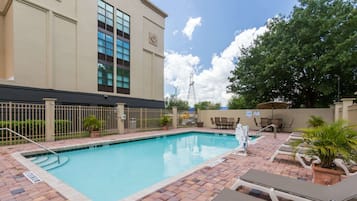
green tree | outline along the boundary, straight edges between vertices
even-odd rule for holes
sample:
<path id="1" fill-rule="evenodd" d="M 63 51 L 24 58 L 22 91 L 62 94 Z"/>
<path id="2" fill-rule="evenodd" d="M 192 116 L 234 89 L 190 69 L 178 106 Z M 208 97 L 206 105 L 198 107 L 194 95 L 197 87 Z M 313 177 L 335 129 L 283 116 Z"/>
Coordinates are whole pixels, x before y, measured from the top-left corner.
<path id="1" fill-rule="evenodd" d="M 233 98 L 232 96 L 228 102 L 228 108 L 231 109 L 243 109 L 254 108 L 256 104 L 252 105 L 247 104 L 246 100 L 245 100 L 244 96 L 233 96 Z"/>
<path id="2" fill-rule="evenodd" d="M 340 78 L 340 84 L 341 96 L 352 96 L 357 86 L 357 33 L 357 19 L 356 0 L 300 0 L 300 5 L 295 7 L 291 15 L 287 18 L 279 17 L 273 19 L 268 25 L 269 31 L 259 37 L 250 48 L 244 49 L 229 79 L 231 83 L 228 87 L 229 91 L 239 94 L 245 97 L 247 104 L 269 101 L 280 96 L 293 102 L 293 107 L 325 107 L 332 103 L 336 98 L 338 87 L 338 78 Z"/>
<path id="3" fill-rule="evenodd" d="M 171 96 L 167 101 L 167 109 L 172 109 L 172 107 L 176 106 L 178 110 L 187 110 L 189 109 L 189 105 L 187 101 L 185 101 L 178 99 L 174 96 Z"/>
<path id="4" fill-rule="evenodd" d="M 216 110 L 220 109 L 221 106 L 220 103 L 212 103 L 209 101 L 202 101 L 204 102 L 200 102 L 194 105 L 195 109 L 198 110 L 196 109 L 205 110 Z"/>

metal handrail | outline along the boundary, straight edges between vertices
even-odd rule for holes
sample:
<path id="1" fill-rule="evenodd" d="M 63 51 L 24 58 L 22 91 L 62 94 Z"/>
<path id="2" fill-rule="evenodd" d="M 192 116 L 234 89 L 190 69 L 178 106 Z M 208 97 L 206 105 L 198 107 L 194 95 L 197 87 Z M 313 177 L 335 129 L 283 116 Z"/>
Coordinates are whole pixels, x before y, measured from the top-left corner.
<path id="1" fill-rule="evenodd" d="M 60 157 L 58 153 L 45 146 L 38 143 L 18 133 L 8 128 L 0 128 L 0 131 L 5 130 L 6 130 L 26 140 L 29 142 L 30 142 L 36 145 L 53 154 L 57 157 L 57 161 L 59 165 L 60 161 Z"/>
<path id="2" fill-rule="evenodd" d="M 256 132 L 256 135 L 260 134 L 260 133 L 268 128 L 271 128 L 269 127 L 273 128 L 274 133 L 274 137 L 276 140 L 277 134 L 276 136 L 277 130 L 277 126 L 275 124 L 271 124 L 267 126 L 262 128 Z"/>

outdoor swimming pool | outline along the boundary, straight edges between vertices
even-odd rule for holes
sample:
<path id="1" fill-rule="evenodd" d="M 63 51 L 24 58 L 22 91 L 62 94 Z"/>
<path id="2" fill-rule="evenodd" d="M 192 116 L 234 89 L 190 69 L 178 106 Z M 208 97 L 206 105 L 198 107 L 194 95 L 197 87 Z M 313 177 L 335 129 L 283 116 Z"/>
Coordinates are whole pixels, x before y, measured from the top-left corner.
<path id="1" fill-rule="evenodd" d="M 65 183 L 71 186 L 91 199 L 95 201 L 116 201 L 124 198 L 153 185 L 161 181 L 186 171 L 208 160 L 223 154 L 237 147 L 238 143 L 234 136 L 195 132 L 191 132 L 175 135 L 165 136 L 148 139 L 115 144 L 107 145 L 91 148 L 63 152 L 60 154 L 70 158 L 69 162 L 62 166 L 48 171 L 53 175 L 60 179 Z"/>

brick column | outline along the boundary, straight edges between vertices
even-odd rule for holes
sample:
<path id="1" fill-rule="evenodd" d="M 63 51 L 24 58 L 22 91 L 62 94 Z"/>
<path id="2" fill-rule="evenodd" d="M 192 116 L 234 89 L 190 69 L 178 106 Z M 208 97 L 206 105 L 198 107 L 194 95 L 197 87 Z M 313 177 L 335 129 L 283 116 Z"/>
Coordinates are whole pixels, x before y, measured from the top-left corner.
<path id="1" fill-rule="evenodd" d="M 125 128 L 124 123 L 125 121 L 124 116 L 125 114 L 124 109 L 124 105 L 126 104 L 122 103 L 117 103 L 117 117 L 118 133 L 120 134 L 124 134 L 125 132 Z"/>
<path id="2" fill-rule="evenodd" d="M 177 107 L 172 107 L 172 115 L 173 113 L 172 120 L 172 126 L 175 130 L 177 127 L 178 122 L 177 119 L 178 121 L 177 114 Z"/>
<path id="3" fill-rule="evenodd" d="M 55 139 L 55 101 L 58 99 L 50 98 L 46 98 L 42 99 L 45 101 L 45 141 L 54 141 Z"/>

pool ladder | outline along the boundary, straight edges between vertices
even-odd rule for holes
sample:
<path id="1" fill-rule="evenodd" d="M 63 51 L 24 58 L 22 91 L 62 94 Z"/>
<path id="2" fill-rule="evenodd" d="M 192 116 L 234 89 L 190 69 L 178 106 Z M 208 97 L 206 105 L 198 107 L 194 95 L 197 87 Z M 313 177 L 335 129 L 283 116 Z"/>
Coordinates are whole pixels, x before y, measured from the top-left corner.
<path id="1" fill-rule="evenodd" d="M 8 128 L 0 128 L 0 131 L 7 131 L 20 137 L 24 139 L 29 142 L 34 144 L 51 153 L 56 156 L 57 160 L 56 160 L 59 165 L 60 163 L 60 158 L 59 154 L 49 148 L 34 141 L 14 131 Z"/>
<path id="2" fill-rule="evenodd" d="M 261 132 L 269 128 L 273 128 L 274 136 L 275 139 L 277 136 L 277 126 L 275 124 L 271 124 L 267 126 L 263 128 L 262 128 L 256 132 L 256 135 L 261 135 Z"/>

